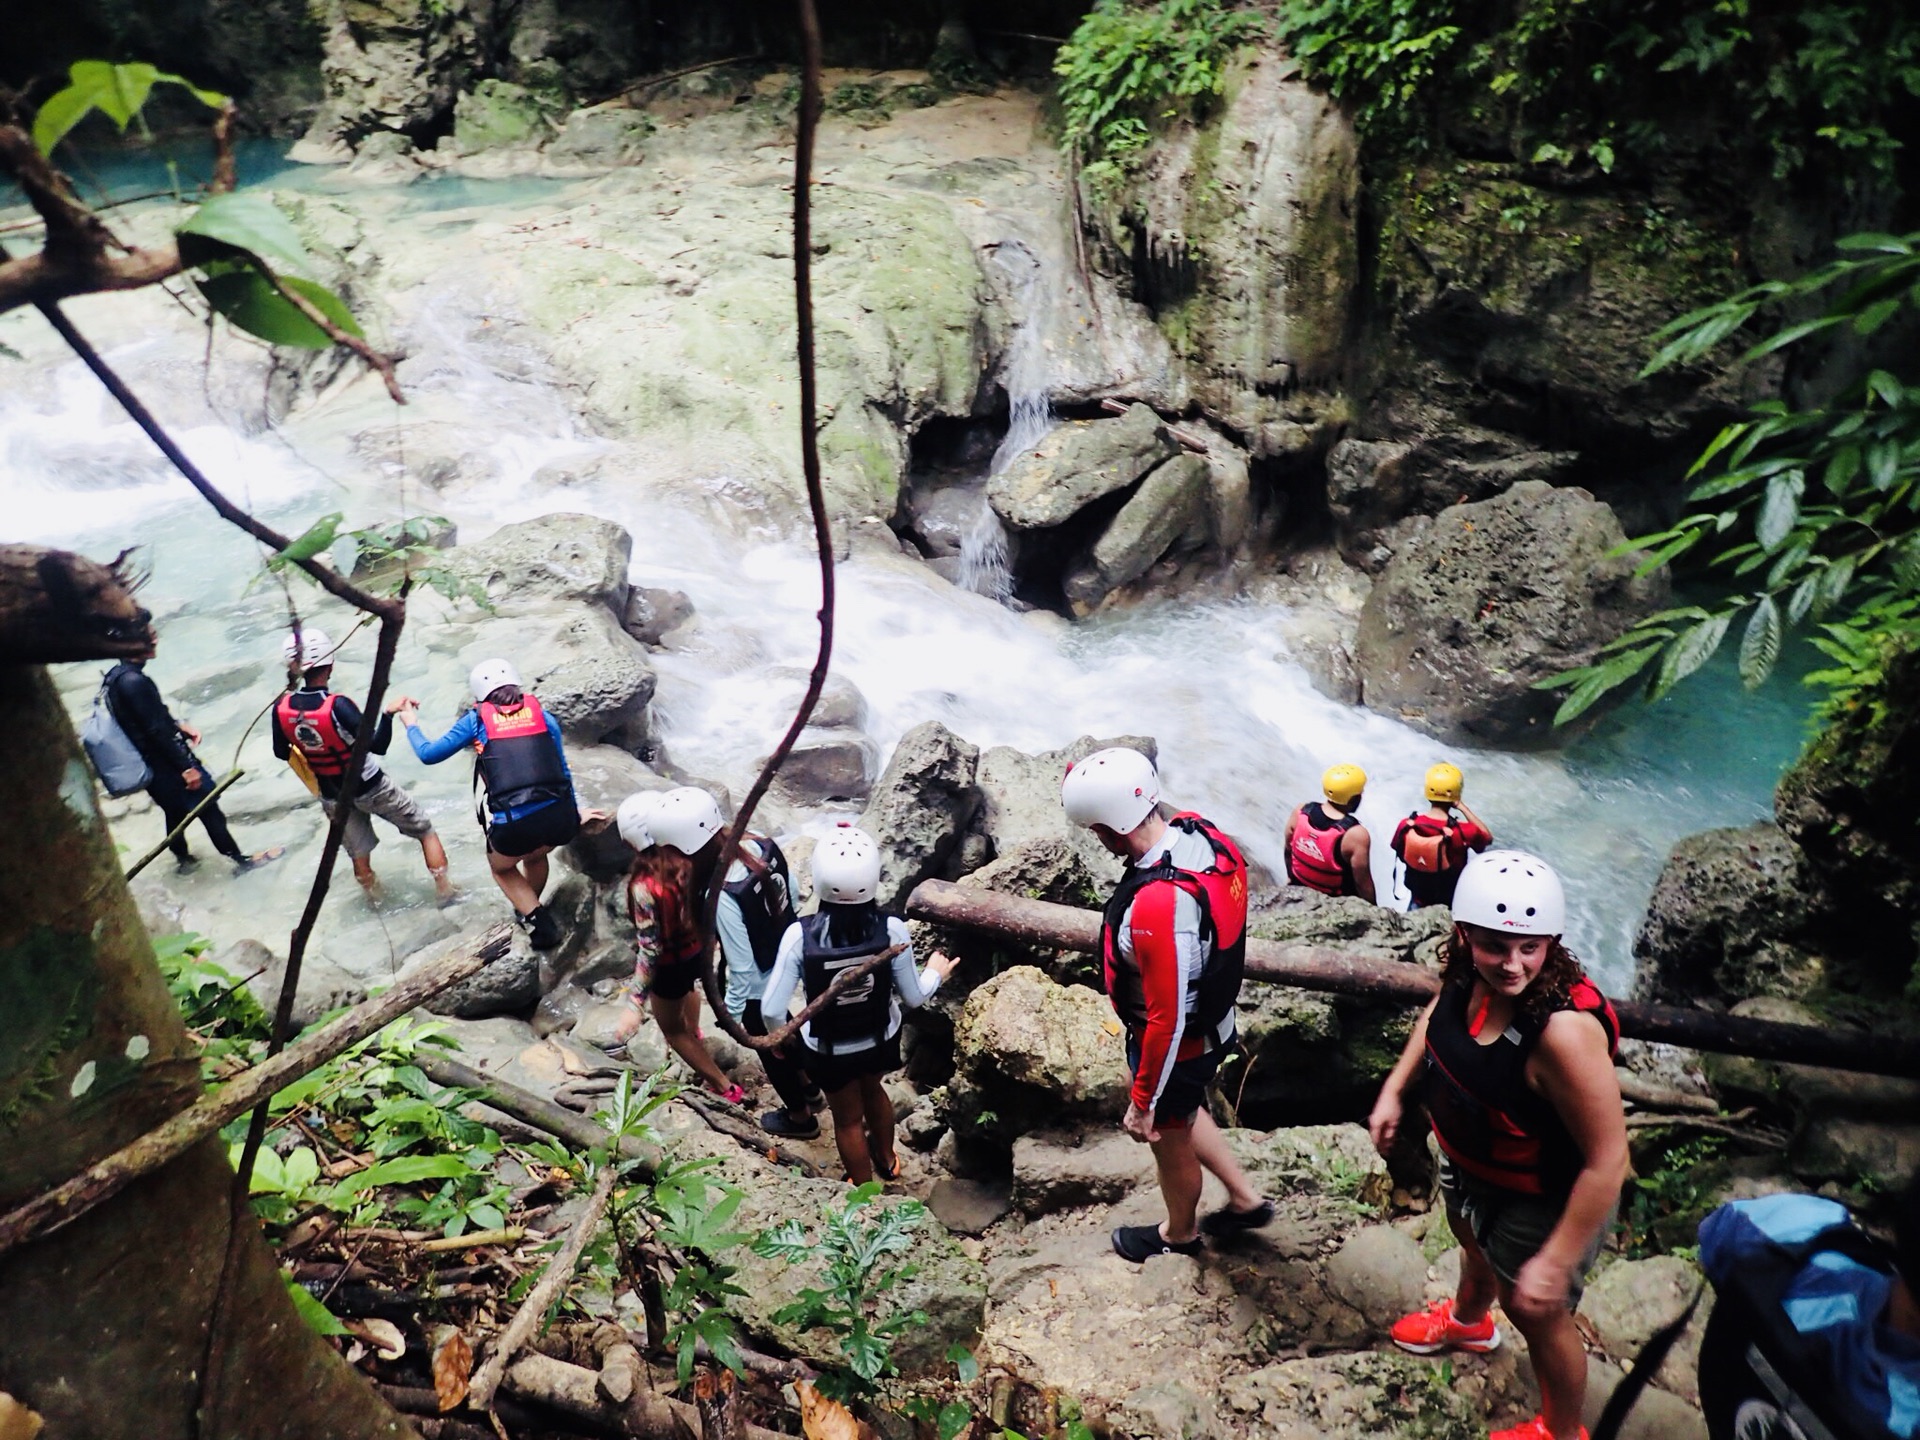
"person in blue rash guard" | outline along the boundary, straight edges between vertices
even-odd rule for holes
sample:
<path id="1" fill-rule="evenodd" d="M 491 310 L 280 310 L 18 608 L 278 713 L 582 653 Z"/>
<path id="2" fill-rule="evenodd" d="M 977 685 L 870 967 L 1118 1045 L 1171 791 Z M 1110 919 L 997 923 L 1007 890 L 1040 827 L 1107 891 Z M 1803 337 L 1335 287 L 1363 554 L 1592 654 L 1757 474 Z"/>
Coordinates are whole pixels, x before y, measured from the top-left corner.
<path id="1" fill-rule="evenodd" d="M 1699 1227 L 1699 1260 L 1715 1289 L 1715 1303 L 1701 1343 L 1698 1378 L 1702 1409 L 1711 1440 L 1915 1440 L 1920 1430 L 1920 1177 L 1916 1175 L 1893 1203 L 1893 1246 L 1887 1247 L 1856 1226 L 1844 1205 L 1817 1196 L 1787 1193 L 1731 1202 L 1712 1212 Z"/>
<path id="2" fill-rule="evenodd" d="M 469 679 L 476 707 L 462 715 L 444 735 L 430 741 L 418 727 L 418 701 L 402 696 L 386 707 L 403 723 L 415 754 L 424 764 L 438 764 L 465 748 L 476 750 L 478 774 L 487 796 L 483 819 L 490 870 L 535 949 L 552 949 L 562 940 L 559 924 L 540 901 L 549 876 L 548 852 L 573 839 L 584 823 L 606 821 L 604 813 L 578 809 L 558 723 L 521 684 L 516 669 L 502 658 L 476 665 Z"/>

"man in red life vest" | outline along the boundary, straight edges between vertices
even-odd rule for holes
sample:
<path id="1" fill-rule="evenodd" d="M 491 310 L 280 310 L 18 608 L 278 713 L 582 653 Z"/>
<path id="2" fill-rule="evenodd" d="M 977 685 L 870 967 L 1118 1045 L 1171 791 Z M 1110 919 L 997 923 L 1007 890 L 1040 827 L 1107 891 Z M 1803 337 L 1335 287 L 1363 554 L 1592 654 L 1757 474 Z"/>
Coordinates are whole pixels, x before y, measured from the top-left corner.
<path id="1" fill-rule="evenodd" d="M 1470 854 L 1487 850 L 1494 843 L 1490 830 L 1463 801 L 1464 776 L 1459 768 L 1445 761 L 1428 768 L 1423 788 L 1428 807 L 1412 813 L 1398 824 L 1390 843 L 1395 854 L 1401 859 L 1413 910 L 1434 905 L 1450 905 Z"/>
<path id="2" fill-rule="evenodd" d="M 1377 897 L 1370 869 L 1370 834 L 1355 816 L 1368 778 L 1357 764 L 1337 764 L 1322 775 L 1326 803 L 1310 802 L 1295 809 L 1286 828 L 1286 871 L 1291 882 L 1331 895 L 1356 895 L 1373 903 Z"/>
<path id="3" fill-rule="evenodd" d="M 1218 1236 L 1267 1224 L 1274 1206 L 1252 1188 L 1205 1106 L 1206 1092 L 1236 1036 L 1235 1012 L 1244 961 L 1247 896 L 1245 863 L 1234 841 L 1196 814 L 1162 814 L 1155 767 L 1143 754 L 1118 746 L 1097 752 L 1070 767 L 1062 789 L 1062 804 L 1073 823 L 1088 826 L 1106 849 L 1129 863 L 1103 918 L 1102 945 L 1106 990 L 1125 1028 L 1132 1085 L 1123 1128 L 1152 1148 L 1169 1217 L 1163 1225 L 1119 1226 L 1111 1238 L 1121 1257 L 1137 1264 L 1158 1253 L 1198 1254 L 1202 1231 Z M 1212 1172 L 1228 1189 L 1228 1206 L 1198 1221 L 1203 1172 Z"/>
<path id="4" fill-rule="evenodd" d="M 326 814 L 333 815 L 362 716 L 352 699 L 329 691 L 335 646 L 318 628 L 302 627 L 297 664 L 294 638 L 289 636 L 282 649 L 283 661 L 300 675 L 301 686 L 281 696 L 273 711 L 272 745 L 277 758 L 290 761 L 296 753 L 311 775 Z M 371 853 L 378 843 L 370 818 L 377 815 L 419 843 L 441 907 L 457 901 L 460 892 L 450 883 L 446 851 L 425 811 L 372 757 L 389 749 L 394 721 L 390 712 L 377 724 L 341 840 L 356 877 L 371 900 L 380 898 L 379 884 L 371 864 Z"/>

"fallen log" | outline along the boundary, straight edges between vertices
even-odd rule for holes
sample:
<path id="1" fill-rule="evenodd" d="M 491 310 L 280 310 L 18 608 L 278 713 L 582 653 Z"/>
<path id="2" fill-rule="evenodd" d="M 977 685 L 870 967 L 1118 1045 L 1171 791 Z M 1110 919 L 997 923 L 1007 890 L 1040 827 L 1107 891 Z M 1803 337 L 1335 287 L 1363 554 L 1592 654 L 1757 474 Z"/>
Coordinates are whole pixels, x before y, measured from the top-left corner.
<path id="1" fill-rule="evenodd" d="M 609 1132 L 592 1120 L 529 1091 L 447 1055 L 424 1048 L 416 1053 L 415 1063 L 433 1082 L 447 1087 L 478 1091 L 481 1103 L 561 1140 L 582 1151 L 606 1144 Z M 652 1174 L 664 1162 L 659 1148 L 644 1145 L 630 1138 L 622 1143 L 622 1156 L 642 1162 L 643 1173 Z"/>
<path id="2" fill-rule="evenodd" d="M 533 1352 L 517 1358 L 504 1375 L 503 1389 L 523 1402 L 540 1405 L 573 1419 L 644 1440 L 687 1440 L 701 1434 L 701 1419 L 694 1406 L 662 1397 L 644 1386 L 638 1387 L 623 1405 L 607 1401 L 598 1390 L 598 1372 Z M 795 1440 L 791 1436 L 756 1425 L 742 1426 L 742 1440 Z"/>
<path id="3" fill-rule="evenodd" d="M 507 954 L 510 930 L 504 923 L 491 927 L 472 946 L 447 955 L 402 979 L 383 994 L 369 999 L 265 1061 L 231 1079 L 161 1125 L 67 1181 L 0 1216 L 0 1255 L 25 1242 L 57 1231 L 140 1178 L 160 1168 L 295 1081 L 429 999 Z"/>
<path id="4" fill-rule="evenodd" d="M 1760 1020 L 1662 1004 L 1614 1000 L 1622 1036 L 1757 1059 L 1920 1079 L 1920 1045 L 1886 1035 Z M 1001 936 L 1029 946 L 1094 953 L 1099 949 L 1099 913 L 930 879 L 920 884 L 908 898 L 907 915 L 913 919 Z M 1417 965 L 1352 956 L 1331 947 L 1289 944 L 1253 939 L 1248 942 L 1245 973 L 1248 979 L 1378 1000 L 1423 1004 L 1438 992 L 1439 977 Z"/>

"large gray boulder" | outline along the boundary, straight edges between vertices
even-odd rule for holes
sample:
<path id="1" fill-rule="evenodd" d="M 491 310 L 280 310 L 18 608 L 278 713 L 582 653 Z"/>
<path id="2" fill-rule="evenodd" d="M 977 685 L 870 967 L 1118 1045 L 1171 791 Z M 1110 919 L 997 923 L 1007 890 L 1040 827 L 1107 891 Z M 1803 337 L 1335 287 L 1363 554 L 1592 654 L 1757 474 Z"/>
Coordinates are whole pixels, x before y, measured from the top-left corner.
<path id="1" fill-rule="evenodd" d="M 1588 1285 L 1578 1309 L 1606 1353 L 1618 1360 L 1632 1360 L 1652 1335 L 1680 1317 L 1703 1281 L 1698 1266 L 1677 1256 L 1664 1255 L 1636 1261 L 1620 1261 L 1603 1268 Z M 1654 1384 L 1689 1401 L 1698 1401 L 1698 1358 L 1706 1320 L 1705 1306 L 1699 1308 L 1654 1376 Z"/>
<path id="2" fill-rule="evenodd" d="M 1288 1360 L 1228 1379 L 1220 1395 L 1222 1410 L 1234 1417 L 1235 1431 L 1259 1440 L 1315 1440 L 1319 1437 L 1367 1437 L 1371 1440 L 1475 1440 L 1487 1431 L 1487 1416 L 1439 1366 L 1417 1357 L 1386 1350 Z"/>
<path id="3" fill-rule="evenodd" d="M 547 146 L 547 157 L 557 168 L 588 173 L 636 164 L 643 158 L 645 142 L 653 127 L 645 113 L 630 109 L 598 107 L 573 111 L 566 116 L 559 133 Z"/>
<path id="4" fill-rule="evenodd" d="M 1453 428 L 1412 441 L 1343 439 L 1328 453 L 1328 504 L 1335 521 L 1343 555 L 1367 569 L 1379 568 L 1372 555 L 1386 528 L 1409 514 L 1432 514 L 1458 502 L 1484 500 L 1528 479 L 1562 484 L 1580 457 L 1577 452 L 1534 450 L 1510 435 L 1470 428 Z"/>
<path id="5" fill-rule="evenodd" d="M 647 765 L 627 750 L 609 744 L 568 748 L 568 758 L 576 799 L 582 807 L 615 813 L 621 801 L 637 791 L 672 789 L 672 782 L 656 775 Z M 632 868 L 633 852 L 620 837 L 616 826 L 610 824 L 593 834 L 581 833 L 564 849 L 568 862 L 595 882 L 610 882 L 623 876 Z"/>
<path id="6" fill-rule="evenodd" d="M 992 507 L 1013 530 L 1047 529 L 1061 524 L 1094 501 L 1126 489 L 1176 452 L 1177 446 L 1165 433 L 1160 417 L 1146 405 L 1134 404 L 1118 420 L 1066 421 L 989 481 L 987 495 Z"/>
<path id="7" fill-rule="evenodd" d="M 1086 562 L 1069 574 L 1064 583 L 1065 594 L 1077 613 L 1089 613 L 1107 594 L 1140 578 L 1183 537 L 1191 536 L 1199 544 L 1208 537 L 1208 509 L 1213 473 L 1206 456 L 1180 453 L 1149 473 L 1095 541 Z"/>
<path id="8" fill-rule="evenodd" d="M 1536 745 L 1550 742 L 1557 696 L 1531 687 L 1538 681 L 1591 662 L 1600 648 L 1654 608 L 1667 591 L 1664 575 L 1635 578 L 1636 557 L 1611 554 L 1626 538 L 1612 510 L 1584 491 L 1528 480 L 1487 501 L 1451 507 L 1427 523 L 1413 522 L 1396 532 L 1397 548 L 1364 605 L 1354 654 L 1367 705 L 1453 743 Z"/>
<path id="9" fill-rule="evenodd" d="M 569 602 L 603 605 L 615 616 L 624 616 L 628 595 L 627 571 L 632 549 L 631 535 L 614 522 L 584 514 L 555 513 L 502 527 L 484 540 L 455 548 L 444 563 L 457 575 L 482 585 L 500 615 L 514 615 Z"/>
<path id="10" fill-rule="evenodd" d="M 1800 998 L 1818 986 L 1824 977 L 1824 960 L 1816 945 L 1832 907 L 1809 871 L 1799 850 L 1774 822 L 1760 822 L 1748 827 L 1717 829 L 1685 837 L 1674 846 L 1656 884 L 1634 946 L 1637 963 L 1635 993 L 1644 998 L 1681 1004 L 1712 996 L 1730 1003 L 1761 995 Z"/>
<path id="11" fill-rule="evenodd" d="M 782 764 L 775 787 L 784 798 L 797 803 L 811 805 L 860 800 L 868 794 L 873 761 L 873 744 L 856 731 L 810 726 L 804 729 Z"/>
<path id="12" fill-rule="evenodd" d="M 942 872 L 980 804 L 975 779 L 980 751 L 935 721 L 927 721 L 907 732 L 897 745 L 880 780 L 874 786 L 860 824 L 881 843 L 882 873 L 878 900 L 882 907 L 898 913 L 914 885 Z"/>
<path id="13" fill-rule="evenodd" d="M 1105 997 L 1087 987 L 1059 985 L 1037 968 L 1019 965 L 989 979 L 968 996 L 955 1027 L 954 1052 L 955 1074 L 940 1113 L 957 1134 L 1011 1139 L 1031 1129 L 1081 1120 L 1115 1120 L 1123 1112 L 1129 1083 L 1120 1028 Z"/>
<path id="14" fill-rule="evenodd" d="M 1103 748 L 1125 745 L 1157 759 L 1157 743 L 1150 737 L 1120 737 L 1105 739 L 1083 736 L 1059 750 L 1031 754 L 1005 746 L 994 747 L 981 754 L 976 782 L 982 796 L 974 828 L 987 838 L 995 855 L 1007 854 L 1028 841 L 1062 839 L 1080 856 L 1088 871 L 1109 883 L 1118 877 L 1119 865 L 1086 829 L 1070 824 L 1060 804 L 1060 786 L 1069 765 Z"/>

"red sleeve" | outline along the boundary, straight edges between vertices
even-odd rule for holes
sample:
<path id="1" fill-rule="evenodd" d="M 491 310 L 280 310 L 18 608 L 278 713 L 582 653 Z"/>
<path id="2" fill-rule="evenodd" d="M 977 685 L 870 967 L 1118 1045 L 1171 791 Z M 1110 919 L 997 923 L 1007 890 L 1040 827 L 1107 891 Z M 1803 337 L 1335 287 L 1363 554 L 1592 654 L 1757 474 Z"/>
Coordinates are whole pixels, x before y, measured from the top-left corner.
<path id="1" fill-rule="evenodd" d="M 1470 849 L 1476 851 L 1483 850 L 1492 843 L 1492 836 L 1484 826 L 1463 818 L 1458 821 L 1460 840 Z"/>
<path id="2" fill-rule="evenodd" d="M 1130 1098 L 1139 1109 L 1151 1111 L 1179 1045 L 1185 1017 L 1175 928 L 1176 908 L 1180 892 L 1174 884 L 1161 882 L 1149 885 L 1135 897 L 1129 919 L 1135 964 L 1140 976 L 1147 1018 Z"/>

